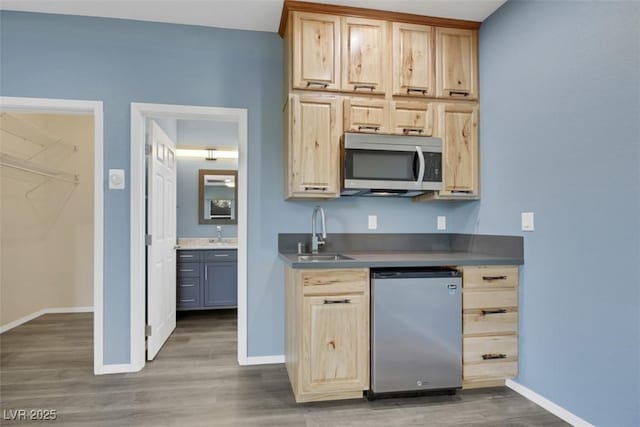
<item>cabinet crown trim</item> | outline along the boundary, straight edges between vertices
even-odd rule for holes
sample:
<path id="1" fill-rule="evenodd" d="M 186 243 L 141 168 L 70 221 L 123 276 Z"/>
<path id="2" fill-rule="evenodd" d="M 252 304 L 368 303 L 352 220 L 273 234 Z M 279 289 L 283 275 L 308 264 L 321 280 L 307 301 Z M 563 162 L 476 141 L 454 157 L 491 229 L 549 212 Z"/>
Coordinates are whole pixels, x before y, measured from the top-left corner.
<path id="1" fill-rule="evenodd" d="M 477 30 L 480 26 L 482 22 L 428 16 L 397 12 L 355 7 L 291 0 L 285 0 L 283 6 L 279 28 L 278 32 L 281 37 L 284 37 L 288 20 L 289 12 L 295 11 L 354 17 L 383 20 L 396 22 L 452 28 Z"/>

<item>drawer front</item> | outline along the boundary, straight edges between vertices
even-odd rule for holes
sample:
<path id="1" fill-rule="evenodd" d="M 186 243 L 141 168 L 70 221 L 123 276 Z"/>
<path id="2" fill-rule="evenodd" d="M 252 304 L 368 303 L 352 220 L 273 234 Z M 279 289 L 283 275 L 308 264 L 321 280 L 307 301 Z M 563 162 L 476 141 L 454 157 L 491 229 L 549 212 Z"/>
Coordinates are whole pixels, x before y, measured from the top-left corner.
<path id="1" fill-rule="evenodd" d="M 463 287 L 467 289 L 479 288 L 483 289 L 504 288 L 513 288 L 517 287 L 518 281 L 518 266 L 488 266 L 486 267 L 465 267 L 463 271 Z"/>
<path id="2" fill-rule="evenodd" d="M 177 271 L 178 277 L 200 277 L 200 268 L 201 264 L 197 262 L 180 262 L 177 267 Z"/>
<path id="3" fill-rule="evenodd" d="M 186 262 L 197 262 L 201 260 L 201 252 L 196 250 L 178 250 L 177 253 L 177 259 L 179 263 Z"/>
<path id="4" fill-rule="evenodd" d="M 517 360 L 518 354 L 518 339 L 516 335 L 510 336 L 497 336 L 475 337 L 465 337 L 463 340 L 463 363 L 466 364 L 470 363 L 503 362 Z"/>
<path id="5" fill-rule="evenodd" d="M 476 310 L 464 312 L 463 317 L 463 335 L 484 334 L 516 334 L 518 323 L 518 312 L 515 310 L 500 309 L 500 312 L 492 313 L 487 310 Z"/>
<path id="6" fill-rule="evenodd" d="M 471 291 L 463 287 L 463 310 L 499 308 L 517 307 L 518 303 L 518 296 L 517 289 L 511 289 Z"/>
<path id="7" fill-rule="evenodd" d="M 200 306 L 200 287 L 198 282 L 185 280 L 184 282 L 180 282 L 177 288 L 177 299 L 176 303 L 178 308 L 183 308 L 196 307 Z"/>
<path id="8" fill-rule="evenodd" d="M 512 378 L 518 375 L 518 364 L 517 360 L 511 361 L 501 361 L 489 360 L 482 363 L 472 364 L 463 364 L 463 379 L 466 381 L 499 379 Z"/>
<path id="9" fill-rule="evenodd" d="M 219 262 L 236 261 L 237 259 L 237 250 L 208 250 L 203 252 L 203 260 L 208 262 L 212 262 L 221 261 Z"/>
<path id="10" fill-rule="evenodd" d="M 368 293 L 369 289 L 369 269 L 319 269 L 317 270 L 303 270 L 301 273 L 301 282 L 303 286 L 303 295 L 325 295 L 347 293 Z"/>

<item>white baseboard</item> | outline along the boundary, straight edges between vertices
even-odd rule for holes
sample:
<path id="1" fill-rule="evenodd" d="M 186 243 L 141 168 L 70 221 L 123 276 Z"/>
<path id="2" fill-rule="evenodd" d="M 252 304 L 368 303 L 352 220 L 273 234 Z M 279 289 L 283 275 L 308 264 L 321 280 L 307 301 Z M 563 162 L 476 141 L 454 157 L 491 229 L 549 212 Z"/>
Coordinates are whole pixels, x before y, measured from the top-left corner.
<path id="1" fill-rule="evenodd" d="M 0 326 L 0 333 L 3 333 L 21 325 L 27 322 L 37 318 L 45 314 L 49 314 L 70 313 L 76 313 L 93 312 L 93 306 L 89 306 L 87 307 L 62 307 L 48 308 L 42 309 L 21 318 L 15 320 L 4 325 Z"/>
<path id="2" fill-rule="evenodd" d="M 140 371 L 140 367 L 136 369 L 132 364 L 109 364 L 105 365 L 99 366 L 94 366 L 94 374 L 97 375 L 111 374 L 126 373 L 136 372 Z"/>
<path id="3" fill-rule="evenodd" d="M 248 357 L 244 360 L 240 360 L 238 364 L 245 366 L 253 365 L 276 364 L 280 364 L 285 363 L 285 359 L 284 355 L 273 355 L 271 356 L 266 356 Z"/>
<path id="4" fill-rule="evenodd" d="M 530 389 L 510 379 L 506 379 L 505 385 L 526 398 L 570 424 L 577 427 L 593 427 L 593 425 L 588 422 L 551 401 Z"/>

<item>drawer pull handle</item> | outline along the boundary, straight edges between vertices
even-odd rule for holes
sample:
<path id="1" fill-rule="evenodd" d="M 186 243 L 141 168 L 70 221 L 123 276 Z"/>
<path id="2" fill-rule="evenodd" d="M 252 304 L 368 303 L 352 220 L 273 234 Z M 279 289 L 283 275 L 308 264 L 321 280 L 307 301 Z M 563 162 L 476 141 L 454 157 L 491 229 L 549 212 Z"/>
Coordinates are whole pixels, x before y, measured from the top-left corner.
<path id="1" fill-rule="evenodd" d="M 342 300 L 324 300 L 324 304 L 350 304 L 352 300 L 348 299 L 344 299 Z"/>
<path id="2" fill-rule="evenodd" d="M 412 88 L 407 88 L 407 94 L 415 93 L 419 93 L 423 95 L 426 95 L 427 90 L 426 89 Z"/>
<path id="3" fill-rule="evenodd" d="M 419 134 L 423 133 L 424 130 L 421 128 L 403 128 L 403 134 L 407 135 L 408 134 L 412 132 L 415 132 Z"/>
<path id="4" fill-rule="evenodd" d="M 315 86 L 319 86 L 322 88 L 326 88 L 328 87 L 328 83 L 315 81 L 307 81 L 306 86 L 307 87 Z"/>
<path id="5" fill-rule="evenodd" d="M 499 275 L 501 276 L 482 276 L 482 279 L 485 281 L 505 280 L 506 280 L 508 276 L 504 275 Z"/>
<path id="6" fill-rule="evenodd" d="M 482 356 L 483 360 L 502 359 L 506 358 L 508 356 L 505 354 L 483 354 Z"/>
<path id="7" fill-rule="evenodd" d="M 354 85 L 354 91 L 356 91 L 360 89 L 363 89 L 372 91 L 374 90 L 376 86 L 374 85 L 365 84 L 361 84 L 359 85 Z"/>
<path id="8" fill-rule="evenodd" d="M 195 256 L 193 255 L 179 255 L 180 258 L 192 258 Z"/>
<path id="9" fill-rule="evenodd" d="M 183 303 L 191 302 L 195 302 L 195 299 L 181 299 L 180 302 Z"/>
<path id="10" fill-rule="evenodd" d="M 482 310 L 482 314 L 484 315 L 491 314 L 503 314 L 507 312 L 507 310 L 505 309 L 494 309 L 492 310 Z"/>
<path id="11" fill-rule="evenodd" d="M 327 187 L 313 186 L 307 186 L 303 188 L 306 191 L 327 191 Z"/>
<path id="12" fill-rule="evenodd" d="M 449 91 L 449 95 L 452 96 L 463 96 L 465 97 L 469 96 L 469 93 L 465 91 Z"/>
<path id="13" fill-rule="evenodd" d="M 180 269 L 180 272 L 192 272 L 196 270 L 193 269 Z"/>
<path id="14" fill-rule="evenodd" d="M 194 284 L 181 284 L 180 287 L 185 288 L 193 287 L 196 285 Z"/>
<path id="15" fill-rule="evenodd" d="M 358 126 L 358 128 L 359 131 L 366 130 L 372 130 L 377 132 L 380 128 L 379 126 L 363 125 Z"/>
<path id="16" fill-rule="evenodd" d="M 230 255 L 228 254 L 214 254 L 214 257 L 227 257 Z"/>

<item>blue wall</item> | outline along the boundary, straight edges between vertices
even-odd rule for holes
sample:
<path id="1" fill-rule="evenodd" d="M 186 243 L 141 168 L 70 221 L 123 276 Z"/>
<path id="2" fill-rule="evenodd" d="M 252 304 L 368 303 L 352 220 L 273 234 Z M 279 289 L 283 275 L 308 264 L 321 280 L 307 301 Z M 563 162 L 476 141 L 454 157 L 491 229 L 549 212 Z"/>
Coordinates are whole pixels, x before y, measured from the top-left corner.
<path id="1" fill-rule="evenodd" d="M 536 231 L 525 234 L 525 263 L 521 276 L 520 375 L 517 381 L 588 421 L 601 426 L 640 426 L 640 317 L 640 2 L 535 2 L 509 1 L 483 23 L 480 34 L 481 146 L 483 197 L 464 229 L 469 232 L 519 234 L 519 212 L 534 210 Z"/>
<path id="2" fill-rule="evenodd" d="M 277 34 L 109 19 L 9 12 L 3 11 L 0 15 L 1 60 L 0 93 L 5 96 L 20 96 L 100 100 L 104 102 L 105 134 L 105 168 L 129 168 L 130 102 L 139 102 L 248 108 L 249 169 L 248 244 L 248 356 L 280 355 L 284 350 L 283 267 L 277 256 L 277 234 L 283 232 L 309 232 L 313 202 L 284 202 L 283 197 L 283 43 Z M 129 362 L 129 191 L 110 191 L 105 188 L 105 217 L 104 278 L 105 328 L 104 361 L 109 364 Z M 367 214 L 378 214 L 378 232 L 435 232 L 436 215 L 447 215 L 450 230 L 463 225 L 475 203 L 447 204 L 424 204 L 395 199 L 377 200 L 359 198 L 322 202 L 327 211 L 329 232 L 366 232 Z"/>

